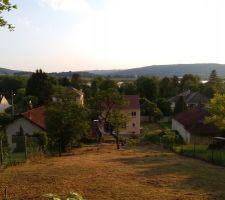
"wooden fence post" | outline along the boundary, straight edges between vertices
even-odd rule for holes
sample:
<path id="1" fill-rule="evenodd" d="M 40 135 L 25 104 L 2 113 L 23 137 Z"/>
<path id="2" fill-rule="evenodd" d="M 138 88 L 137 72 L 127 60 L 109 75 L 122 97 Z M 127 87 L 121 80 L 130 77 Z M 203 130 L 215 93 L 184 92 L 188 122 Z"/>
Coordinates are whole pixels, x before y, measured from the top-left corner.
<path id="1" fill-rule="evenodd" d="M 25 133 L 24 137 L 25 151 L 25 158 L 27 161 L 28 156 L 27 147 L 27 137 Z"/>

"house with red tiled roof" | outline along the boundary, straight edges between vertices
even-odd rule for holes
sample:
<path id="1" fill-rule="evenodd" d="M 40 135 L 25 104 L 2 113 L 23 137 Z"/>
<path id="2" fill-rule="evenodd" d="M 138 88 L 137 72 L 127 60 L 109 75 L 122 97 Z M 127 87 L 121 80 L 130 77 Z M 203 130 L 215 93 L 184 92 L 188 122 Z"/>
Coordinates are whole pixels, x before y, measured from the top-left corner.
<path id="1" fill-rule="evenodd" d="M 129 117 L 129 121 L 127 122 L 126 129 L 125 128 L 123 132 L 122 130 L 122 134 L 129 134 L 136 135 L 140 134 L 140 126 L 141 114 L 140 109 L 139 96 L 137 95 L 126 95 L 124 96 L 128 103 L 127 107 L 123 110 Z"/>
<path id="2" fill-rule="evenodd" d="M 220 136 L 221 134 L 220 130 L 218 128 L 212 124 L 205 124 L 204 121 L 205 117 L 209 115 L 209 114 L 205 109 L 198 107 L 196 107 L 184 112 L 179 113 L 172 118 L 172 129 L 178 132 L 183 139 L 185 143 L 209 143 L 209 141 L 213 138 L 211 137 Z"/>
<path id="3" fill-rule="evenodd" d="M 127 121 L 126 126 L 121 132 L 121 134 L 126 135 L 139 135 L 140 133 L 140 118 L 141 120 L 140 113 L 141 113 L 140 110 L 139 96 L 137 95 L 125 95 L 124 97 L 127 103 L 127 105 L 122 111 L 124 114 L 128 116 L 128 123 Z M 107 135 L 107 128 L 105 128 L 105 132 Z M 100 131 L 104 132 L 103 130 Z M 116 108 L 116 105 L 115 106 Z"/>
<path id="4" fill-rule="evenodd" d="M 42 131 L 46 129 L 45 123 L 44 106 L 42 106 L 27 111 L 23 113 L 18 117 L 10 124 L 6 127 L 6 133 L 9 146 L 11 150 L 12 151 L 13 151 L 18 148 L 18 145 L 21 145 L 17 143 L 16 136 L 20 136 L 20 129 L 22 128 L 24 132 L 24 134 L 32 135 L 35 132 Z"/>

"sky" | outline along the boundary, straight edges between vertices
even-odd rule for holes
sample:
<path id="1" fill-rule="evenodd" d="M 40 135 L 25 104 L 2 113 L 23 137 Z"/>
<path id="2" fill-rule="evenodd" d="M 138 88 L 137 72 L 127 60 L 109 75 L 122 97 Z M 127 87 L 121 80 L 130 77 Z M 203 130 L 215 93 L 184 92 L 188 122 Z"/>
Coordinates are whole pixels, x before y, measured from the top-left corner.
<path id="1" fill-rule="evenodd" d="M 153 65 L 167 64 L 198 63 L 225 63 L 225 0 L 12 0 L 12 2 L 17 4 L 18 9 L 8 13 L 4 13 L 4 17 L 16 27 L 15 31 L 11 32 L 4 28 L 0 28 L 0 67 L 5 67 L 11 69 L 33 71 L 38 68 L 42 68 L 45 72 L 62 71 L 77 71 L 99 69 L 97 70 L 114 69 L 123 69 Z"/>

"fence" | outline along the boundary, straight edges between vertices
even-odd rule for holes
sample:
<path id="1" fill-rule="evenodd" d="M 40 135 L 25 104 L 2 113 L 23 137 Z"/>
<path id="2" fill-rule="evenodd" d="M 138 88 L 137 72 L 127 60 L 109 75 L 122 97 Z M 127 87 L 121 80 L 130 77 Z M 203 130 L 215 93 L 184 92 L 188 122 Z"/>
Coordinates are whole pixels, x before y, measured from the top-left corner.
<path id="1" fill-rule="evenodd" d="M 36 137 L 24 135 L 25 136 L 14 136 L 13 138 L 13 142 L 11 148 L 9 148 L 7 143 L 3 143 L 5 142 L 2 140 L 0 140 L 0 165 L 11 165 L 19 163 L 24 162 L 28 159 L 35 154 L 40 153 L 42 152 L 42 148 L 40 146 Z"/>
<path id="2" fill-rule="evenodd" d="M 143 137 L 141 138 L 142 142 L 146 143 L 150 142 L 165 147 L 163 148 L 169 149 L 177 153 L 187 156 L 199 159 L 216 164 L 220 165 L 225 166 L 225 139 L 223 144 L 218 145 L 214 143 L 214 141 L 212 137 L 207 137 L 191 136 L 192 138 L 190 142 L 192 143 L 188 144 L 184 144 L 179 134 L 176 134 L 172 131 L 168 130 L 163 133 L 159 132 L 148 133 L 144 133 Z"/>
<path id="3" fill-rule="evenodd" d="M 194 143 L 194 144 L 181 145 L 177 145 L 173 147 L 173 150 L 178 153 L 195 158 L 196 158 L 210 162 L 221 165 L 224 165 L 225 167 L 225 149 L 221 148 L 221 149 L 210 148 L 210 145 L 212 144 L 199 144 Z"/>

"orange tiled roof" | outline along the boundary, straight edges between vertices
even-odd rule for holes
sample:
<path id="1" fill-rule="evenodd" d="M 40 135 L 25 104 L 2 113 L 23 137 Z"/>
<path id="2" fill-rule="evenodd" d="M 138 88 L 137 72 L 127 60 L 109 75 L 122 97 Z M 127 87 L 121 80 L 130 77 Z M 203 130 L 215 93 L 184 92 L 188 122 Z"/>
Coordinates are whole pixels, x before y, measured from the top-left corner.
<path id="1" fill-rule="evenodd" d="M 24 118 L 28 120 L 41 128 L 44 129 L 46 128 L 45 121 L 44 106 L 40 106 L 42 107 L 38 107 L 30 110 L 21 114 Z"/>

